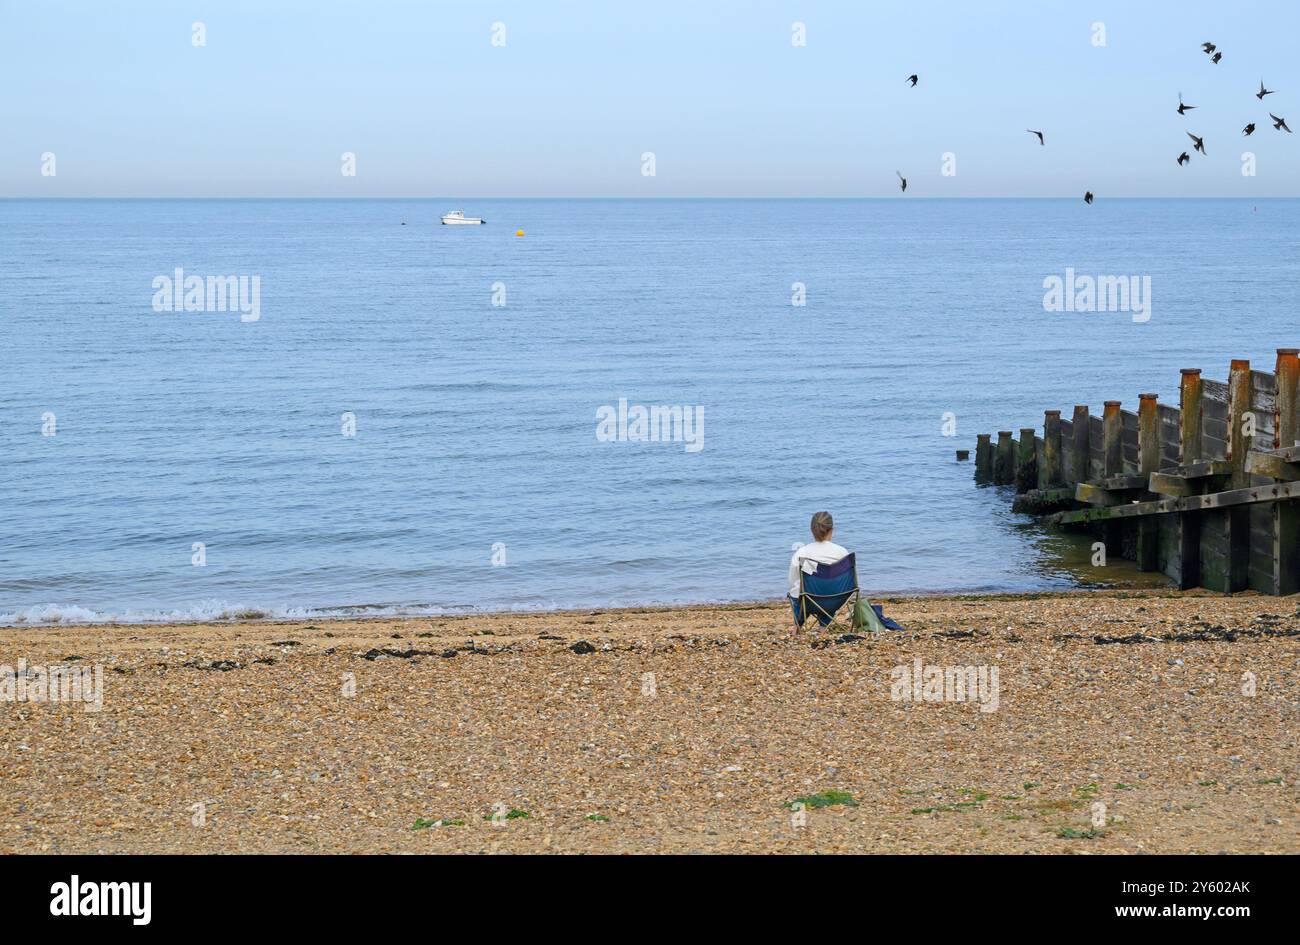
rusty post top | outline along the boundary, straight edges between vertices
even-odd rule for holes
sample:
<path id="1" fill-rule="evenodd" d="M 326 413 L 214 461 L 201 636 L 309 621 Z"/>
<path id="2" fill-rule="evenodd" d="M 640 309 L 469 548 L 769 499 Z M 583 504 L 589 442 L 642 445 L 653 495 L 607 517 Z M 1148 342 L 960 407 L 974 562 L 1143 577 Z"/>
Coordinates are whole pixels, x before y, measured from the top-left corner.
<path id="1" fill-rule="evenodd" d="M 1090 409 L 1089 405 L 1074 405 L 1074 411 L 1077 412 L 1082 411 L 1086 412 Z"/>
<path id="2" fill-rule="evenodd" d="M 987 433 L 977 434 L 977 441 L 987 441 L 991 439 L 991 434 Z"/>
<path id="3" fill-rule="evenodd" d="M 1300 349 L 1294 348 L 1277 348 L 1276 353 L 1280 356 L 1289 356 L 1294 357 L 1300 354 Z"/>
<path id="4" fill-rule="evenodd" d="M 1013 431 L 998 431 L 998 436 L 1001 438 L 1009 438 L 1013 436 Z"/>
<path id="5" fill-rule="evenodd" d="M 1045 417 L 1050 418 L 1060 418 L 1061 410 L 1044 410 Z"/>
<path id="6" fill-rule="evenodd" d="M 1139 396 L 1140 400 L 1158 400 L 1158 393 L 1140 393 Z"/>
<path id="7" fill-rule="evenodd" d="M 1121 406 L 1121 401 L 1115 400 L 1108 400 L 1104 402 L 1104 415 L 1107 416 L 1115 415 L 1119 413 Z"/>
<path id="8" fill-rule="evenodd" d="M 1202 373 L 1202 369 L 1198 368 L 1181 368 L 1181 374 L 1186 375 L 1198 375 L 1198 376 Z"/>
<path id="9" fill-rule="evenodd" d="M 1230 367 L 1230 370 L 1235 371 L 1250 371 L 1250 363 L 1249 359 L 1232 359 Z"/>
<path id="10" fill-rule="evenodd" d="M 1019 429 L 1021 433 L 1024 434 L 1036 435 L 1036 427 L 1023 427 Z"/>

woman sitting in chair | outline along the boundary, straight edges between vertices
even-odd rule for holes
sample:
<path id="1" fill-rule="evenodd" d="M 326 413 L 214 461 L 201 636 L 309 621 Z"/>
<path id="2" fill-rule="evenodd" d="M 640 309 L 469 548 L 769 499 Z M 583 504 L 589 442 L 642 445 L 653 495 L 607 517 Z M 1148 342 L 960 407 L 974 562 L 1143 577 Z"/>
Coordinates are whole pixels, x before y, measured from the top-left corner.
<path id="1" fill-rule="evenodd" d="M 819 511 L 812 516 L 811 527 L 813 542 L 802 546 L 794 552 L 789 566 L 788 583 L 788 594 L 793 603 L 797 603 L 801 590 L 800 572 L 811 574 L 815 572 L 818 564 L 831 565 L 843 559 L 848 553 L 846 549 L 832 541 L 834 525 L 831 513 L 824 511 Z M 796 606 L 796 614 L 800 613 Z"/>

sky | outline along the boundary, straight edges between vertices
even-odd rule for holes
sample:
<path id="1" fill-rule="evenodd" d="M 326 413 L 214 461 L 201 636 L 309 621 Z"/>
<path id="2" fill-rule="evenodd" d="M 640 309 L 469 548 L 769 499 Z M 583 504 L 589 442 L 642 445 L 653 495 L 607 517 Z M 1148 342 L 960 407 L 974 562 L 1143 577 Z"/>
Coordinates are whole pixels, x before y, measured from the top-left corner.
<path id="1" fill-rule="evenodd" d="M 1270 109 L 1300 131 L 1300 2 L 1073 0 L 879 3 L 873 0 L 497 2 L 273 0 L 0 0 L 0 196 L 596 197 L 900 196 L 895 170 L 909 178 L 906 198 L 1005 196 L 1300 196 L 1300 137 L 1272 129 Z M 1189 130 L 1204 138 L 1208 154 L 1177 166 Z M 1225 54 L 1217 66 L 1199 48 L 1208 39 Z M 1254 96 L 1261 78 L 1277 93 L 1260 102 Z M 355 155 L 355 176 L 342 174 L 344 152 Z M 1255 175 L 1241 174 L 1246 151 L 1255 154 Z M 807 45 L 793 45 L 796 23 L 803 23 Z M 205 45 L 194 46 L 194 23 L 203 23 Z M 1197 110 L 1177 115 L 1178 93 Z M 646 152 L 654 153 L 654 176 L 643 174 Z M 1045 131 L 1042 148 L 1026 129 Z"/>

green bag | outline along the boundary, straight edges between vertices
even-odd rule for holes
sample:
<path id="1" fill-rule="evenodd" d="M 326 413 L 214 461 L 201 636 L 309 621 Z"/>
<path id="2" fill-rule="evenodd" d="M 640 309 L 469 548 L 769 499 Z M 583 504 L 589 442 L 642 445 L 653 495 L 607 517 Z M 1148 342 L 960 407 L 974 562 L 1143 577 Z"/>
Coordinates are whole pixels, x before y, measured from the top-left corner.
<path id="1" fill-rule="evenodd" d="M 882 633 L 884 629 L 875 611 L 866 599 L 859 595 L 854 605 L 852 627 L 855 632 L 869 632 L 877 635 Z"/>

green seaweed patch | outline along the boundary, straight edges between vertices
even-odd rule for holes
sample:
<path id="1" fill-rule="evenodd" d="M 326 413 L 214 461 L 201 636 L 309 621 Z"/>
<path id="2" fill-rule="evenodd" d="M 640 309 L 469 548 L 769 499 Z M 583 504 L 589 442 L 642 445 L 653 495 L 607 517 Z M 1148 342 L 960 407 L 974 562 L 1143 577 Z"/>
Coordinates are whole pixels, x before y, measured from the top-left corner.
<path id="1" fill-rule="evenodd" d="M 1279 776 L 1268 779 L 1260 779 L 1256 781 L 1257 784 L 1262 785 L 1276 784 L 1280 785 L 1283 784 L 1283 778 Z"/>
<path id="2" fill-rule="evenodd" d="M 1105 831 L 1094 828 L 1089 828 L 1085 830 L 1081 830 L 1070 827 L 1062 827 L 1057 832 L 1056 836 L 1063 839 L 1094 839 L 1105 835 Z"/>
<path id="3" fill-rule="evenodd" d="M 1206 787 L 1215 786 L 1218 784 L 1218 781 L 1214 779 L 1198 781 L 1198 786 Z"/>
<path id="4" fill-rule="evenodd" d="M 1096 797 L 1099 792 L 1099 786 L 1095 781 L 1075 789 L 1075 794 L 1079 797 L 1087 799 Z"/>
<path id="5" fill-rule="evenodd" d="M 910 813 L 914 815 L 921 815 L 943 813 L 959 812 L 970 809 L 976 809 L 980 807 L 979 801 L 966 801 L 944 805 L 940 805 L 932 807 L 911 809 Z"/>
<path id="6" fill-rule="evenodd" d="M 1119 791 L 1124 791 L 1133 790 L 1132 786 L 1122 782 L 1116 782 L 1114 785 L 1114 790 Z"/>
<path id="7" fill-rule="evenodd" d="M 528 811 L 516 808 L 512 808 L 502 819 L 506 820 L 525 819 L 529 819 L 530 815 Z M 495 812 L 490 812 L 484 816 L 484 820 L 491 821 L 497 818 Z"/>
<path id="8" fill-rule="evenodd" d="M 1042 786 L 1041 782 L 1023 782 L 1022 789 L 1026 791 L 1029 791 Z"/>
<path id="9" fill-rule="evenodd" d="M 792 809 L 795 803 L 802 803 L 805 809 L 817 809 L 835 806 L 858 807 L 858 803 L 849 792 L 831 790 L 800 797 L 786 803 L 782 806 Z"/>
<path id="10" fill-rule="evenodd" d="M 608 816 L 598 813 L 594 813 L 586 816 L 586 820 L 594 822 L 599 822 L 606 823 L 611 820 Z"/>

